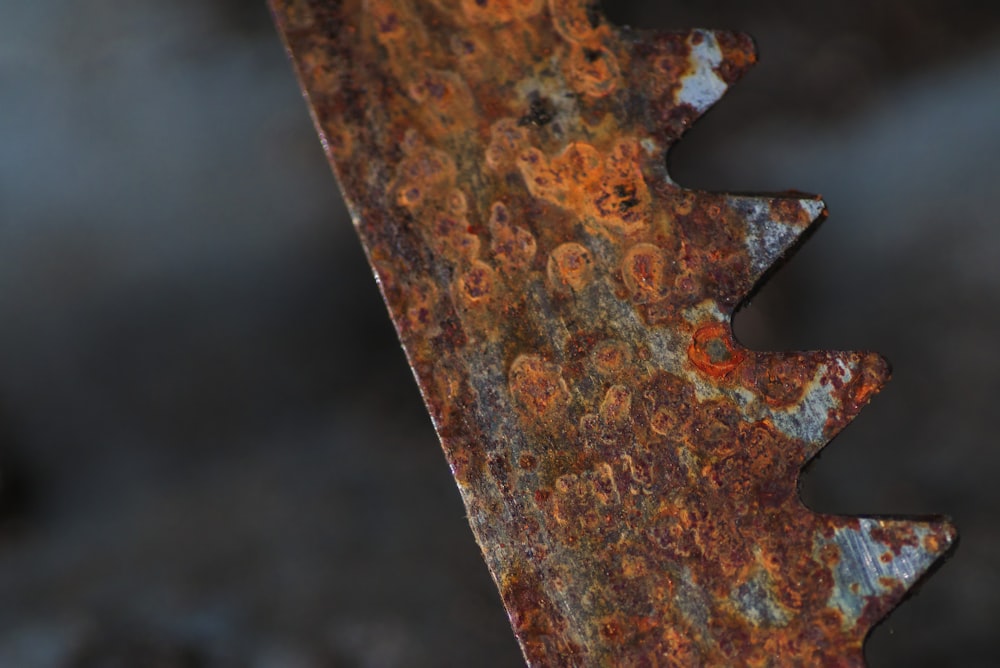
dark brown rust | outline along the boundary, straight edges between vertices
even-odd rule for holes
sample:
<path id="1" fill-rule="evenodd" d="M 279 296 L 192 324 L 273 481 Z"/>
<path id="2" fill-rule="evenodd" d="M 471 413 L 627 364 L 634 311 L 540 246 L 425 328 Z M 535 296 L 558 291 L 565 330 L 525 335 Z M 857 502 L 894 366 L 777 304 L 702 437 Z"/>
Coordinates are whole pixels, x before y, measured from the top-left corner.
<path id="1" fill-rule="evenodd" d="M 764 353 L 747 350 L 733 338 L 730 321 L 737 304 L 825 211 L 820 199 L 804 196 L 747 197 L 694 192 L 674 184 L 665 169 L 666 150 L 756 59 L 746 35 L 701 30 L 657 34 L 611 28 L 585 0 L 273 0 L 276 15 L 313 106 L 315 118 L 468 509 L 471 524 L 531 665 L 861 665 L 863 638 L 955 539 L 949 523 L 823 516 L 805 509 L 795 492 L 798 472 L 868 401 L 889 377 L 882 358 L 868 353 Z"/>

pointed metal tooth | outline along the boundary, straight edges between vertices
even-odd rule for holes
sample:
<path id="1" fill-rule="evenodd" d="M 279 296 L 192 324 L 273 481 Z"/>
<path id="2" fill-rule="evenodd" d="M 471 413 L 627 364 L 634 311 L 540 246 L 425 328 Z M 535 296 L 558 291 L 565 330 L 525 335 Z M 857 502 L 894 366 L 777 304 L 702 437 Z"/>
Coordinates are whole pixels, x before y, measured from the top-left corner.
<path id="1" fill-rule="evenodd" d="M 749 257 L 752 274 L 748 290 L 753 288 L 767 272 L 799 243 L 802 236 L 813 224 L 825 217 L 826 209 L 824 202 L 817 196 L 776 197 L 728 196 L 728 206 L 738 212 L 740 220 L 744 221 L 746 234 L 746 251 Z"/>
<path id="2" fill-rule="evenodd" d="M 921 578 L 957 541 L 957 530 L 948 519 L 924 520 L 861 518 L 830 518 L 828 530 L 816 540 L 819 546 L 834 545 L 840 555 L 832 570 L 834 584 L 828 607 L 839 610 L 844 617 L 845 625 L 852 626 L 864 633 L 894 608 Z"/>
<path id="3" fill-rule="evenodd" d="M 809 460 L 846 426 L 888 381 L 891 373 L 888 363 L 879 354 L 867 352 L 840 352 L 818 351 L 797 353 L 758 353 L 753 372 L 756 389 L 765 400 L 770 419 L 781 432 L 805 445 L 802 464 Z M 797 395 L 794 388 L 805 387 L 803 394 Z"/>

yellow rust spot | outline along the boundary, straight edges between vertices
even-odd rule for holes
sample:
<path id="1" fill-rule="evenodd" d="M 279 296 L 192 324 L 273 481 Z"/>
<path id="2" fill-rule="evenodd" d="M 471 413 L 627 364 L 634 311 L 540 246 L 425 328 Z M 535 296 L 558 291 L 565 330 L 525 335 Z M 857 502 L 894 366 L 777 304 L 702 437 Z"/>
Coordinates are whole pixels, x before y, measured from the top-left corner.
<path id="1" fill-rule="evenodd" d="M 626 285 L 635 300 L 641 302 L 655 301 L 665 294 L 668 286 L 666 278 L 667 272 L 667 266 L 663 250 L 655 245 L 647 243 L 641 243 L 633 246 L 626 252 L 623 262 L 622 275 Z"/>
<path id="2" fill-rule="evenodd" d="M 537 252 L 537 244 L 533 235 L 525 229 L 512 223 L 510 211 L 503 203 L 497 202 L 492 205 L 489 226 L 492 235 L 491 250 L 496 261 L 505 273 L 512 274 L 528 268 L 531 264 Z"/>
<path id="3" fill-rule="evenodd" d="M 598 501 L 604 505 L 620 502 L 620 499 L 614 477 L 614 471 L 608 462 L 602 462 L 597 464 L 594 470 L 585 474 L 591 491 Z"/>
<path id="4" fill-rule="evenodd" d="M 578 496 L 577 491 L 579 484 L 579 477 L 575 474 L 565 474 L 556 479 L 553 500 L 553 518 L 560 524 L 567 524 L 573 521 L 575 517 L 574 508 L 574 502 Z"/>
<path id="5" fill-rule="evenodd" d="M 461 9 L 468 21 L 475 23 L 483 23 L 493 25 L 504 23 L 518 19 L 523 20 L 531 17 L 539 13 L 543 7 L 545 0 L 461 0 Z"/>
<path id="6" fill-rule="evenodd" d="M 650 419 L 650 427 L 652 431 L 660 435 L 665 436 L 671 435 L 676 427 L 677 421 L 670 410 L 666 407 L 661 406 L 655 410 Z"/>
<path id="7" fill-rule="evenodd" d="M 563 62 L 564 73 L 568 83 L 576 91 L 590 97 L 604 97 L 613 92 L 618 86 L 621 74 L 618 61 L 610 51 L 602 46 L 591 48 L 573 44 Z"/>
<path id="8" fill-rule="evenodd" d="M 447 153 L 426 147 L 421 138 L 411 131 L 407 133 L 402 145 L 406 156 L 397 169 L 391 192 L 395 194 L 395 203 L 411 212 L 421 227 L 427 243 L 451 261 L 472 260 L 479 255 L 480 239 L 470 232 L 470 226 L 466 216 L 468 206 L 465 194 L 455 186 L 456 172 L 454 161 Z"/>
<path id="9" fill-rule="evenodd" d="M 407 297 L 405 316 L 401 321 L 401 329 L 402 333 L 419 332 L 424 332 L 438 323 L 435 314 L 435 310 L 438 298 L 438 291 L 436 286 L 432 281 L 424 279 L 413 284 L 412 288 Z"/>
<path id="10" fill-rule="evenodd" d="M 390 0 L 367 0 L 367 9 L 376 37 L 381 44 L 389 50 L 390 58 L 399 54 L 394 48 L 405 48 L 396 44 L 411 42 L 416 47 L 421 48 L 426 44 L 427 38 L 422 23 L 416 16 L 409 2 L 401 2 Z"/>
<path id="11" fill-rule="evenodd" d="M 756 390 L 768 405 L 774 408 L 783 408 L 800 402 L 814 372 L 810 365 L 804 364 L 801 357 L 758 353 L 753 356 L 758 361 L 753 365 L 748 365 L 745 382 L 746 385 Z"/>
<path id="12" fill-rule="evenodd" d="M 475 106 L 472 95 L 465 81 L 459 74 L 449 71 L 426 69 L 409 79 L 408 94 L 417 106 L 413 111 L 414 120 L 418 120 L 429 137 L 436 139 L 442 138 L 454 132 L 462 132 L 475 125 L 476 115 Z"/>
<path id="13" fill-rule="evenodd" d="M 622 463 L 622 468 L 630 477 L 629 490 L 632 495 L 638 495 L 639 493 L 648 494 L 652 493 L 653 477 L 653 468 L 651 462 L 645 461 L 641 458 L 634 459 L 629 455 L 623 454 L 620 459 Z"/>
<path id="14" fill-rule="evenodd" d="M 568 405 L 570 398 L 569 391 L 561 373 L 561 368 L 538 355 L 530 354 L 522 354 L 513 361 L 508 377 L 510 391 L 521 410 L 525 412 L 527 417 L 542 419 L 560 414 Z"/>
<path id="15" fill-rule="evenodd" d="M 469 305 L 477 305 L 488 300 L 494 288 L 494 273 L 492 268 L 484 262 L 474 261 L 471 265 L 459 278 L 459 294 Z"/>
<path id="16" fill-rule="evenodd" d="M 609 152 L 602 153 L 592 145 L 584 142 L 573 142 L 559 155 L 549 158 L 536 148 L 529 148 L 521 152 L 517 159 L 517 164 L 530 192 L 535 196 L 553 203 L 582 217 L 594 219 L 608 228 L 627 234 L 641 229 L 647 222 L 651 198 L 642 174 L 640 160 L 640 147 L 633 139 L 617 142 Z"/>
<path id="17" fill-rule="evenodd" d="M 571 43 L 580 43 L 591 45 L 598 43 L 601 38 L 611 33 L 606 26 L 600 23 L 595 26 L 591 20 L 595 15 L 588 11 L 588 6 L 593 4 L 592 0 L 548 0 L 553 26 L 563 39 Z"/>
<path id="18" fill-rule="evenodd" d="M 436 236 L 431 236 L 431 242 L 436 245 L 444 257 L 454 260 L 467 259 L 475 259 L 479 253 L 480 241 L 477 236 L 468 232 L 468 221 L 463 217 L 452 218 L 444 216 L 437 219 Z"/>
<path id="19" fill-rule="evenodd" d="M 777 431 L 769 420 L 762 420 L 755 423 L 747 430 L 744 442 L 744 448 L 749 459 L 749 468 L 754 476 L 763 477 L 773 470 L 777 463 L 778 453 L 773 444 L 779 441 L 780 437 Z M 835 550 L 834 560 L 839 560 L 839 551 Z"/>
<path id="20" fill-rule="evenodd" d="M 579 243 L 573 242 L 567 242 L 556 247 L 549 256 L 547 267 L 547 274 L 551 285 L 556 288 L 569 288 L 575 291 L 581 290 L 593 279 L 593 260 L 589 251 Z"/>
<path id="21" fill-rule="evenodd" d="M 467 212 L 468 206 L 466 197 L 463 191 L 459 189 L 453 189 L 449 194 L 447 198 L 447 208 L 449 213 L 456 216 L 464 216 Z"/>
<path id="22" fill-rule="evenodd" d="M 450 49 L 458 69 L 469 82 L 479 82 L 489 77 L 490 68 L 495 65 L 494 48 L 488 43 L 470 32 L 452 34 L 449 41 Z"/>
<path id="23" fill-rule="evenodd" d="M 622 555 L 621 562 L 621 566 L 622 574 L 627 578 L 635 578 L 645 576 L 647 572 L 647 566 L 645 561 L 642 557 L 629 555 Z"/>
<path id="24" fill-rule="evenodd" d="M 490 142 L 486 149 L 485 156 L 487 165 L 494 170 L 501 171 L 511 166 L 525 147 L 526 137 L 524 130 L 518 124 L 518 120 L 513 118 L 503 118 L 492 124 L 490 128 Z"/>
<path id="25" fill-rule="evenodd" d="M 652 69 L 658 76 L 651 77 L 649 85 L 651 92 L 659 97 L 676 86 L 688 69 L 687 53 L 678 49 L 654 58 Z"/>
<path id="26" fill-rule="evenodd" d="M 600 406 L 600 416 L 606 425 L 620 425 L 628 420 L 631 408 L 632 394 L 628 389 L 621 385 L 613 385 L 607 392 Z"/>
<path id="27" fill-rule="evenodd" d="M 595 347 L 591 354 L 591 359 L 598 372 L 607 375 L 612 375 L 622 370 L 631 360 L 631 352 L 628 346 L 622 341 L 611 340 L 602 342 Z"/>
<path id="28" fill-rule="evenodd" d="M 427 51 L 429 41 L 425 27 L 413 8 L 412 3 L 406 0 L 366 0 L 367 22 L 366 28 L 372 32 L 385 51 L 384 61 L 388 70 L 404 87 L 411 83 L 423 73 L 422 57 Z"/>
<path id="29" fill-rule="evenodd" d="M 394 190 L 397 204 L 411 210 L 416 210 L 428 203 L 441 199 L 444 194 L 449 192 L 455 182 L 457 173 L 454 161 L 450 155 L 442 151 L 426 147 L 414 131 L 408 131 L 402 145 L 407 154 L 397 169 Z"/>

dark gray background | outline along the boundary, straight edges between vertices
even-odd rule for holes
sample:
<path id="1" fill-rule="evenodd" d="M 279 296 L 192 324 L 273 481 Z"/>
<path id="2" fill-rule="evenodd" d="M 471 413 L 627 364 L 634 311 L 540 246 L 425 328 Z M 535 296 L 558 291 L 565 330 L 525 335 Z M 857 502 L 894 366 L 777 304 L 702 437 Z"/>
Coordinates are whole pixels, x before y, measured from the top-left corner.
<path id="1" fill-rule="evenodd" d="M 325 666 L 516 666 L 521 661 L 499 602 L 464 520 L 463 509 L 335 188 L 263 1 L 37 0 L 0 6 L 0 667 L 111 666 L 306 668 Z M 828 0 L 604 3 L 614 19 L 638 26 L 735 28 L 756 35 L 762 62 L 670 157 L 674 177 L 686 186 L 747 191 L 797 189 L 824 193 L 832 214 L 825 226 L 736 320 L 742 341 L 756 348 L 872 348 L 893 360 L 897 378 L 806 475 L 803 495 L 814 508 L 830 512 L 950 513 L 964 534 L 957 555 L 876 633 L 868 649 L 872 666 L 992 666 L 1000 656 L 993 632 L 1000 614 L 997 449 L 1000 238 L 996 201 L 1000 162 L 1000 16 L 995 3 Z"/>

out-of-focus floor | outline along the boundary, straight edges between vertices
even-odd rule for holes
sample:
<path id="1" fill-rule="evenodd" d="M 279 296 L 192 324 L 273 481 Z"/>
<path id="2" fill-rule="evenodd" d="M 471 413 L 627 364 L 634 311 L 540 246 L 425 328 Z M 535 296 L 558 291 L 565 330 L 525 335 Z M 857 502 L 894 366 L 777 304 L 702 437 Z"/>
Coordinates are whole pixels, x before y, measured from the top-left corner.
<path id="1" fill-rule="evenodd" d="M 0 666 L 316 668 L 330 666 L 516 666 L 521 660 L 499 601 L 463 517 L 463 508 L 337 193 L 263 0 L 35 1 L 0 5 Z M 824 227 L 737 319 L 737 334 L 753 348 L 876 348 L 895 364 L 895 380 L 806 474 L 802 492 L 810 506 L 828 512 L 952 514 L 964 536 L 955 557 L 875 633 L 868 650 L 872 666 L 992 666 L 1000 659 L 993 633 L 1000 611 L 1000 454 L 993 420 L 1000 395 L 1000 216 L 995 205 L 1000 177 L 1000 12 L 987 3 L 717 0 L 713 2 L 605 2 L 613 19 L 644 27 L 743 28 L 757 37 L 762 63 L 672 153 L 672 173 L 684 185 L 717 190 L 822 192 L 832 212 Z"/>

